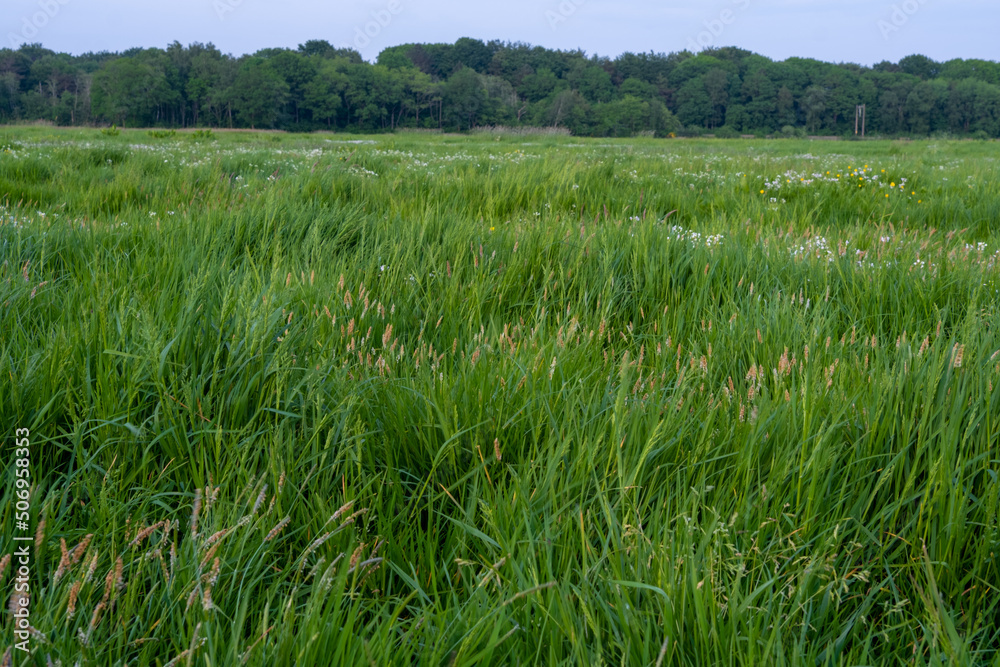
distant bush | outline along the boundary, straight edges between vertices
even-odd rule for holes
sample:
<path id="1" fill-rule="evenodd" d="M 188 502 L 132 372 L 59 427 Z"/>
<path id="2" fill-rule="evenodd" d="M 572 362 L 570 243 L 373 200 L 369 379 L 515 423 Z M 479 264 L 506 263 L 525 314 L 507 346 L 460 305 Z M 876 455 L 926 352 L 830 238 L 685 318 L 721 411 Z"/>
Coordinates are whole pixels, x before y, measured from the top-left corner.
<path id="1" fill-rule="evenodd" d="M 116 125 L 112 125 L 111 127 L 102 129 L 101 133 L 107 136 L 116 137 L 121 134 L 120 128 L 119 130 Z"/>
<path id="2" fill-rule="evenodd" d="M 471 132 L 478 135 L 497 136 L 571 136 L 571 132 L 568 128 L 560 127 L 533 127 L 531 126 L 519 127 L 498 126 L 483 126 L 473 128 Z"/>
<path id="3" fill-rule="evenodd" d="M 717 138 L 728 139 L 734 139 L 740 137 L 740 133 L 736 130 L 730 126 L 726 125 L 716 129 L 715 134 Z"/>
<path id="4" fill-rule="evenodd" d="M 781 130 L 779 136 L 786 138 L 804 138 L 806 134 L 805 130 L 791 125 L 785 125 Z"/>
<path id="5" fill-rule="evenodd" d="M 962 137 L 960 135 L 957 137 L 952 133 L 948 131 L 942 130 L 937 130 L 939 131 L 932 132 L 930 136 L 931 139 L 947 141 L 954 140 Z"/>
<path id="6" fill-rule="evenodd" d="M 192 135 L 193 140 L 197 141 L 204 140 L 215 140 L 215 136 L 211 129 L 206 129 L 204 130 L 196 130 Z"/>
<path id="7" fill-rule="evenodd" d="M 146 133 L 151 137 L 158 139 L 162 139 L 171 138 L 177 135 L 175 130 L 151 130 Z"/>

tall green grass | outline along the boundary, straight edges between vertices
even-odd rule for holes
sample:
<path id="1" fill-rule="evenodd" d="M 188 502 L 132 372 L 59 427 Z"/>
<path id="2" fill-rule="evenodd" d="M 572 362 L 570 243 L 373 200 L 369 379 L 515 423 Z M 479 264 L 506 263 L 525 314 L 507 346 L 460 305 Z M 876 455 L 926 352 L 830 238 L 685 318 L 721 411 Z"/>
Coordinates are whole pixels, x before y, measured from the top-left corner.
<path id="1" fill-rule="evenodd" d="M 356 144 L 354 137 L 222 134 L 215 140 L 26 128 L 0 136 L 0 333 L 0 424 L 9 445 L 15 428 L 31 429 L 35 549 L 31 609 L 33 654 L 13 653 L 14 664 L 313 664 L 1000 665 L 1000 485 L 999 184 L 993 144 L 667 141 L 599 142 L 560 137 L 385 137 Z M 908 183 L 906 192 L 873 181 L 762 184 L 781 175 L 864 167 Z M 15 470 L 8 455 L 0 531 L 11 545 Z"/>

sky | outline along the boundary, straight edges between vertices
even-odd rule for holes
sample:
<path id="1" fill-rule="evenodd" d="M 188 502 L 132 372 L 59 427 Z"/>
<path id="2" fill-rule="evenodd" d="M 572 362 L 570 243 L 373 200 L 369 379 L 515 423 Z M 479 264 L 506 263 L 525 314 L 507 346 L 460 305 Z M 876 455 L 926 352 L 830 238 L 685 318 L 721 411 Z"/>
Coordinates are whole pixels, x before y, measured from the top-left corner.
<path id="1" fill-rule="evenodd" d="M 120 51 L 134 47 L 164 47 L 173 41 L 213 43 L 224 52 L 238 55 L 272 47 L 295 47 L 310 39 L 325 39 L 334 45 L 354 48 L 372 62 L 385 47 L 406 43 L 452 43 L 460 37 L 516 41 L 557 49 L 583 49 L 587 54 L 613 57 L 622 53 L 696 51 L 707 47 L 736 46 L 779 60 L 795 56 L 868 65 L 920 53 L 942 62 L 954 58 L 1000 59 L 1000 4 L 995 0 L 712 0 L 696 2 L 624 0 L 500 0 L 473 3 L 456 0 L 281 0 L 0 0 L 0 48 L 38 42 L 53 50 L 78 54 L 90 51 Z"/>

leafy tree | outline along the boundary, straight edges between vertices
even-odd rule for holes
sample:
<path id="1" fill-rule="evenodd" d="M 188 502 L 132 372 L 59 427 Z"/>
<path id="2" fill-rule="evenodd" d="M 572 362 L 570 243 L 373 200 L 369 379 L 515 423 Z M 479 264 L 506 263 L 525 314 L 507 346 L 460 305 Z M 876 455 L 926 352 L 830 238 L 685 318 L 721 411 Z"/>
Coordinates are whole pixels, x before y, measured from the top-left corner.
<path id="1" fill-rule="evenodd" d="M 677 53 L 666 54 L 660 53 L 644 53 L 640 54 L 624 53 L 608 64 L 613 74 L 613 79 L 617 86 L 629 78 L 635 78 L 659 86 L 661 82 L 669 81 L 675 69 L 682 62 L 695 56 L 689 52 L 684 51 Z"/>
<path id="2" fill-rule="evenodd" d="M 445 85 L 443 90 L 444 106 L 448 125 L 455 126 L 460 130 L 465 129 L 470 129 L 476 125 L 477 116 L 484 107 L 486 100 L 486 92 L 479 76 L 470 68 L 463 68 L 451 77 Z"/>
<path id="3" fill-rule="evenodd" d="M 519 93 L 525 97 L 529 102 L 537 102 L 547 97 L 560 88 L 560 81 L 553 71 L 547 68 L 542 68 L 536 72 L 524 77 L 521 85 L 518 89 Z"/>
<path id="4" fill-rule="evenodd" d="M 961 60 L 950 60 L 940 67 L 939 77 L 953 80 L 972 78 L 994 85 L 1000 85 L 1000 63 L 975 59 Z"/>
<path id="5" fill-rule="evenodd" d="M 640 79 L 631 77 L 623 81 L 619 89 L 619 93 L 622 97 L 629 96 L 648 100 L 657 98 L 657 91 L 656 87 Z"/>
<path id="6" fill-rule="evenodd" d="M 950 90 L 948 109 L 948 115 L 949 129 L 953 132 L 969 132 L 977 116 L 977 103 L 979 95 L 979 87 L 982 83 L 972 79 L 965 79 L 953 85 Z"/>
<path id="7" fill-rule="evenodd" d="M 583 99 L 595 102 L 605 102 L 610 101 L 614 93 L 614 86 L 610 74 L 602 67 L 595 65 L 590 65 L 581 62 L 567 75 L 566 80 L 572 88 L 579 92 Z"/>
<path id="8" fill-rule="evenodd" d="M 825 100 L 826 108 L 826 126 L 831 132 L 845 131 L 853 124 L 857 104 L 859 103 L 859 87 L 857 75 L 845 69 L 837 68 L 831 68 L 824 73 L 821 82 L 822 86 L 826 92 Z"/>
<path id="9" fill-rule="evenodd" d="M 417 70 L 408 71 L 405 85 L 411 100 L 410 110 L 414 113 L 413 127 L 430 127 L 441 124 L 442 84 L 433 82 L 430 76 Z M 434 122 L 434 108 L 439 110 L 437 123 Z M 423 126 L 420 119 L 426 110 L 427 114 L 423 116 Z M 510 91 L 514 92 L 511 86 Z"/>
<path id="10" fill-rule="evenodd" d="M 782 86 L 777 92 L 774 123 L 771 127 L 790 125 L 796 125 L 796 113 L 794 96 L 787 86 Z"/>
<path id="11" fill-rule="evenodd" d="M 945 129 L 946 125 L 944 121 L 945 116 L 941 113 L 943 105 L 948 95 L 946 83 L 938 81 L 921 81 L 912 90 L 906 100 L 906 116 L 910 131 L 919 135 L 925 135 L 933 131 Z"/>
<path id="12" fill-rule="evenodd" d="M 670 77 L 670 82 L 673 87 L 681 88 L 693 78 L 704 77 L 710 70 L 719 69 L 726 71 L 735 70 L 734 65 L 710 55 L 699 55 L 682 60 L 673 70 Z"/>
<path id="13" fill-rule="evenodd" d="M 928 57 L 921 55 L 911 55 L 900 60 L 898 64 L 899 70 L 903 72 L 926 80 L 937 76 L 940 65 Z"/>
<path id="14" fill-rule="evenodd" d="M 287 107 L 286 112 L 290 118 L 294 119 L 294 124 L 299 124 L 303 119 L 301 114 L 303 107 L 306 86 L 316 78 L 318 67 L 316 61 L 296 51 L 282 50 L 269 58 L 269 62 L 273 70 L 283 78 L 288 87 Z"/>
<path id="15" fill-rule="evenodd" d="M 546 124 L 556 127 L 566 127 L 578 134 L 588 123 L 588 116 L 589 106 L 584 98 L 578 91 L 566 89 L 554 94 L 547 107 L 546 116 Z"/>
<path id="16" fill-rule="evenodd" d="M 229 94 L 234 114 L 239 122 L 252 128 L 259 126 L 270 128 L 274 126 L 280 115 L 289 93 L 289 86 L 266 59 L 259 57 L 249 57 L 244 60 L 229 90 Z"/>
<path id="17" fill-rule="evenodd" d="M 62 107 L 62 95 L 66 92 L 75 91 L 76 77 L 76 68 L 68 56 L 62 55 L 45 55 L 31 64 L 29 71 L 29 80 L 36 82 L 41 105 L 36 114 L 56 122 L 60 122 L 60 111 Z M 64 111 L 62 120 L 69 122 Z"/>
<path id="18" fill-rule="evenodd" d="M 727 110 L 726 124 L 741 129 L 773 129 L 777 124 L 775 117 L 778 109 L 778 92 L 766 69 L 762 67 L 746 73 L 743 80 L 740 95 L 743 101 L 742 111 L 730 113 L 732 109 Z"/>
<path id="19" fill-rule="evenodd" d="M 700 75 L 687 81 L 677 92 L 677 115 L 680 121 L 686 126 L 699 126 L 704 127 L 708 125 L 713 114 L 712 104 L 705 87 L 704 80 Z"/>
<path id="20" fill-rule="evenodd" d="M 156 123 L 155 110 L 172 91 L 168 89 L 165 74 L 150 65 L 141 62 L 135 57 L 124 57 L 112 61 L 94 76 L 93 103 L 97 116 L 109 122 L 124 126 L 131 124 L 150 125 Z"/>
<path id="21" fill-rule="evenodd" d="M 980 132 L 989 137 L 1000 137 L 1000 87 L 978 82 L 976 86 L 974 107 L 977 111 L 976 116 L 969 127 L 972 132 Z"/>
<path id="22" fill-rule="evenodd" d="M 193 123 L 198 125 L 203 108 L 210 106 L 209 97 L 212 88 L 216 86 L 221 68 L 221 54 L 213 48 L 206 48 L 189 56 L 187 71 L 187 80 L 183 90 L 190 105 Z"/>
<path id="23" fill-rule="evenodd" d="M 658 100 L 654 100 L 649 103 L 649 112 L 647 129 L 653 131 L 657 137 L 664 137 L 678 133 L 681 129 L 681 124 L 667 106 Z"/>
<path id="24" fill-rule="evenodd" d="M 627 95 L 621 99 L 598 105 L 595 109 L 599 134 L 603 136 L 622 137 L 628 137 L 649 128 L 650 114 L 650 103 L 631 95 Z"/>
<path id="25" fill-rule="evenodd" d="M 759 124 L 755 125 L 745 105 L 736 103 L 738 104 L 731 104 L 726 108 L 725 126 L 735 130 L 739 130 L 762 129 L 767 127 Z"/>
<path id="26" fill-rule="evenodd" d="M 18 116 L 20 94 L 20 84 L 16 74 L 9 72 L 0 73 L 0 118 L 14 119 Z"/>
<path id="27" fill-rule="evenodd" d="M 818 130 L 823 117 L 827 110 L 828 91 L 824 87 L 817 85 L 813 85 L 806 89 L 802 101 L 802 105 L 805 115 L 807 127 L 814 132 Z"/>
<path id="28" fill-rule="evenodd" d="M 192 54 L 187 82 L 184 89 L 191 108 L 193 124 L 199 125 L 210 119 L 215 125 L 232 124 L 232 112 L 231 99 L 228 95 L 229 89 L 235 79 L 239 63 L 225 57 L 214 46 L 210 44 Z"/>
<path id="29" fill-rule="evenodd" d="M 343 65 L 338 66 L 336 61 L 325 60 L 319 66 L 314 78 L 304 86 L 303 95 L 303 104 L 315 120 L 326 123 L 327 127 L 331 127 L 343 105 L 343 94 L 349 84 L 349 79 L 342 69 L 347 61 L 342 61 Z"/>
<path id="30" fill-rule="evenodd" d="M 455 66 L 471 68 L 476 72 L 482 74 L 486 73 L 493 57 L 493 50 L 480 40 L 463 37 L 456 42 L 453 48 L 453 58 Z"/>
<path id="31" fill-rule="evenodd" d="M 336 48 L 325 40 L 310 40 L 298 46 L 298 52 L 306 56 L 315 56 L 326 59 L 343 59 L 352 64 L 360 64 L 363 60 L 359 52 L 354 49 L 348 48 Z"/>
<path id="32" fill-rule="evenodd" d="M 714 128 L 724 123 L 729 96 L 730 79 L 728 73 L 724 69 L 714 68 L 706 73 L 703 78 L 703 83 L 710 107 L 708 128 Z"/>
<path id="33" fill-rule="evenodd" d="M 385 66 L 391 69 L 416 68 L 416 66 L 407 54 L 409 48 L 403 47 L 390 47 L 380 52 L 376 60 L 377 64 Z"/>

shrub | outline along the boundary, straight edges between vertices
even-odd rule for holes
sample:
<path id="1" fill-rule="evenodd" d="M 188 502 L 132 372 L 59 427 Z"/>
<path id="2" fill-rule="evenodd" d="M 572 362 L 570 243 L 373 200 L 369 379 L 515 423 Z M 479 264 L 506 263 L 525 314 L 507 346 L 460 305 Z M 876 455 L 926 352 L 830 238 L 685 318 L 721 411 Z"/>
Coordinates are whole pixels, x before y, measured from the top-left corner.
<path id="1" fill-rule="evenodd" d="M 804 138 L 806 134 L 805 130 L 791 125 L 787 125 L 781 128 L 779 135 L 784 138 Z"/>

